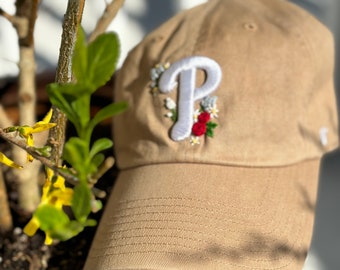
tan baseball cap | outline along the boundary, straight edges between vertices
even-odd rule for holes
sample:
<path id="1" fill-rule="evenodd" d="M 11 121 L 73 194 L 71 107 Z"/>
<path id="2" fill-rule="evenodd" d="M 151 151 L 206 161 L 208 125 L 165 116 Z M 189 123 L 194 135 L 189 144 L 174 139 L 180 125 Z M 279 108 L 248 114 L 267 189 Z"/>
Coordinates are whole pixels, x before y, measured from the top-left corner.
<path id="1" fill-rule="evenodd" d="M 333 81 L 333 39 L 327 28 L 305 11 L 285 0 L 211 0 L 204 4 L 178 14 L 149 35 L 130 53 L 117 77 L 115 88 L 115 101 L 129 101 L 129 110 L 114 119 L 114 140 L 118 165 L 121 170 L 97 231 L 85 266 L 85 270 L 122 269 L 243 269 L 302 269 L 312 234 L 320 159 L 325 152 L 338 146 L 337 122 Z"/>

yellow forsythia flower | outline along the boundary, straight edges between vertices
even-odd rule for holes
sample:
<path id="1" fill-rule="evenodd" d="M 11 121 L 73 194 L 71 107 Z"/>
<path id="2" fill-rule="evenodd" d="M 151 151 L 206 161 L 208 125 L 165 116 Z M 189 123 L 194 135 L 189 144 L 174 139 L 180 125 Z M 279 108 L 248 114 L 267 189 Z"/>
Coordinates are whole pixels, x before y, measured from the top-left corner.
<path id="1" fill-rule="evenodd" d="M 73 193 L 73 189 L 65 187 L 65 179 L 59 175 L 54 180 L 54 173 L 52 169 L 46 168 L 46 173 L 47 177 L 43 186 L 42 190 L 42 194 L 41 201 L 38 207 L 48 204 L 61 210 L 64 205 L 68 206 L 72 205 L 71 204 Z M 26 226 L 24 228 L 24 232 L 29 236 L 33 236 L 40 227 L 40 222 L 33 214 L 33 216 Z M 46 236 L 45 240 L 45 244 L 48 245 L 52 243 L 52 239 L 47 231 L 45 232 Z"/>
<path id="2" fill-rule="evenodd" d="M 51 119 L 53 111 L 51 108 L 50 110 L 44 118 L 43 120 L 36 123 L 31 127 L 29 126 L 22 126 L 18 128 L 18 129 L 20 136 L 25 138 L 28 146 L 34 146 L 33 133 L 38 133 L 47 130 L 56 126 L 56 123 L 49 123 Z M 27 154 L 27 159 L 30 163 L 31 162 L 33 161 L 33 157 L 29 154 Z"/>
<path id="3" fill-rule="evenodd" d="M 0 162 L 10 167 L 16 168 L 18 169 L 22 169 L 22 166 L 21 166 L 17 164 L 13 161 L 7 157 L 7 156 L 0 152 Z"/>

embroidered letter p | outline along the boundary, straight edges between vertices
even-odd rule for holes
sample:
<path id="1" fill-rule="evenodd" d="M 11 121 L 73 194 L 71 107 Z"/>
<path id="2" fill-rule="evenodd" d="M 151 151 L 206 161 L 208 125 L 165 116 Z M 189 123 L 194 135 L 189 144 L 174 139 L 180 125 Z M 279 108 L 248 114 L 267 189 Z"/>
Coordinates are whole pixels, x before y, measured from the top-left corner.
<path id="1" fill-rule="evenodd" d="M 190 136 L 193 122 L 194 105 L 195 101 L 203 98 L 209 95 L 214 91 L 215 91 L 220 83 L 222 77 L 222 73 L 219 65 L 213 60 L 207 57 L 195 56 L 185 58 L 174 63 L 163 73 L 159 81 L 159 91 L 163 93 L 170 93 L 177 85 L 177 80 L 179 81 L 178 88 L 178 102 L 177 121 L 172 128 L 170 136 L 175 141 L 183 140 Z M 196 74 L 198 68 L 204 71 L 206 75 L 206 80 L 200 87 L 196 88 Z"/>

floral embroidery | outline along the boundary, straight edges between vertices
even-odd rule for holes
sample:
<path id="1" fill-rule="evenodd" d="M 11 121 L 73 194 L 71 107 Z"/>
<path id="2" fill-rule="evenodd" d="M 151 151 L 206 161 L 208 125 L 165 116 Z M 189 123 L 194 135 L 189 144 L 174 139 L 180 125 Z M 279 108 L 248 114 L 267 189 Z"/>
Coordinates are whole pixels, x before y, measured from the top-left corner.
<path id="1" fill-rule="evenodd" d="M 212 120 L 218 117 L 218 113 L 219 111 L 216 106 L 217 98 L 216 96 L 211 97 L 209 96 L 203 99 L 200 104 L 200 109 L 195 110 L 193 117 L 194 123 L 192 127 L 191 135 L 190 140 L 191 145 L 200 144 L 200 137 L 204 135 L 210 137 L 214 137 L 214 130 L 217 126 L 217 123 L 213 122 Z M 171 98 L 167 97 L 164 101 L 165 108 L 170 111 L 164 115 L 169 118 L 176 123 L 177 117 L 176 104 Z"/>
<path id="2" fill-rule="evenodd" d="M 169 118 L 174 122 L 177 120 L 177 112 L 176 108 L 177 108 L 176 104 L 171 98 L 167 97 L 164 101 L 165 104 L 164 104 L 167 109 L 170 110 L 165 116 Z"/>
<path id="3" fill-rule="evenodd" d="M 191 145 L 200 144 L 200 138 L 204 135 L 210 137 L 214 137 L 214 130 L 217 126 L 217 123 L 213 122 L 214 118 L 218 118 L 219 109 L 218 111 L 216 104 L 217 100 L 217 96 L 207 96 L 201 100 L 200 104 L 200 108 L 195 110 L 193 114 L 193 124 L 191 128 L 191 132 L 190 141 Z M 157 95 L 160 93 L 158 84 L 162 74 L 170 67 L 170 63 L 166 63 L 164 64 L 157 64 L 150 72 L 151 83 L 150 85 L 152 95 Z M 177 111 L 178 107 L 174 100 L 169 97 L 164 99 L 164 104 L 165 108 L 169 110 L 165 115 L 165 117 L 170 118 L 173 122 L 177 122 Z"/>
<path id="4" fill-rule="evenodd" d="M 150 83 L 151 92 L 153 95 L 157 95 L 159 91 L 158 88 L 158 82 L 162 73 L 167 69 L 170 67 L 170 63 L 168 62 L 164 64 L 158 64 L 153 68 L 150 71 L 151 85 Z"/>

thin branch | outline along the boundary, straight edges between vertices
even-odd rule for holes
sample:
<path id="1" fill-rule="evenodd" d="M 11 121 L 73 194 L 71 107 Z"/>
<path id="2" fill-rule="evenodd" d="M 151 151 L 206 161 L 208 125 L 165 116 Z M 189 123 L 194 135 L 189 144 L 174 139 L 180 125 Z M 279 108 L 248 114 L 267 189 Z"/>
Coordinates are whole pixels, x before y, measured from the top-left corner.
<path id="1" fill-rule="evenodd" d="M 18 35 L 19 53 L 19 61 L 18 65 L 19 69 L 18 82 L 18 95 L 19 117 L 19 125 L 33 125 L 36 121 L 36 96 L 35 73 L 36 63 L 35 65 L 34 42 L 34 28 L 37 16 L 39 0 L 16 0 L 15 3 L 16 11 L 12 21 Z M 37 206 L 40 200 L 40 196 L 38 186 L 38 174 L 40 166 L 38 162 L 31 163 L 28 170 L 14 170 L 17 184 L 18 200 L 19 207 L 28 212 L 32 212 Z M 13 158 L 16 162 L 21 162 L 26 159 L 26 153 L 23 151 L 18 151 L 14 148 L 12 148 Z M 30 189 L 30 193 L 26 191 Z"/>
<path id="2" fill-rule="evenodd" d="M 0 127 L 0 137 L 9 142 L 19 147 L 24 150 L 31 155 L 37 160 L 41 162 L 44 165 L 50 168 L 66 179 L 69 183 L 75 185 L 79 182 L 77 178 L 73 175 L 67 173 L 63 170 L 47 157 L 43 156 L 37 151 L 35 147 L 28 146 L 24 140 L 13 135 L 14 134 L 7 133 L 2 129 Z"/>
<path id="3" fill-rule="evenodd" d="M 11 15 L 5 11 L 1 8 L 0 9 L 0 15 L 7 19 L 10 23 L 14 24 L 16 19 L 16 17 L 12 15 Z"/>
<path id="4" fill-rule="evenodd" d="M 90 42 L 94 40 L 96 37 L 105 32 L 107 28 L 113 20 L 124 3 L 125 0 L 114 0 L 109 4 L 107 4 L 105 9 L 102 15 L 97 22 L 95 29 L 94 29 L 89 38 Z"/>
<path id="5" fill-rule="evenodd" d="M 34 28 L 37 16 L 38 9 L 39 5 L 39 0 L 17 0 L 15 3 L 16 9 L 16 13 L 15 15 L 18 19 L 18 23 L 14 23 L 13 25 L 16 29 L 19 37 L 19 47 L 34 47 Z"/>
<path id="6" fill-rule="evenodd" d="M 106 158 L 102 165 L 98 168 L 98 170 L 95 175 L 94 174 L 91 180 L 90 178 L 90 183 L 93 184 L 95 184 L 98 180 L 99 179 L 114 165 L 115 161 L 113 157 L 109 157 L 107 158 Z"/>
<path id="7" fill-rule="evenodd" d="M 27 145 L 25 141 L 12 134 L 4 132 L 4 130 L 0 128 L 0 137 L 9 142 L 19 147 L 24 150 L 31 155 L 37 160 L 41 162 L 44 166 L 48 167 L 61 176 L 70 184 L 75 186 L 79 183 L 79 179 L 75 176 L 73 174 L 67 173 L 64 169 L 57 165 L 47 157 L 43 156 L 39 153 L 35 147 L 31 147 Z M 114 165 L 114 157 L 108 157 L 104 162 L 100 168 L 98 172 L 92 180 L 96 179 L 97 180 Z M 96 197 L 100 198 L 104 198 L 106 196 L 106 192 L 95 187 L 90 182 L 90 186 Z"/>
<path id="8" fill-rule="evenodd" d="M 8 13 L 2 9 L 0 7 L 0 15 L 7 19 L 12 25 L 16 30 L 18 34 L 19 38 L 23 38 L 27 34 L 28 28 L 28 22 L 27 18 L 18 16 L 15 16 Z"/>

